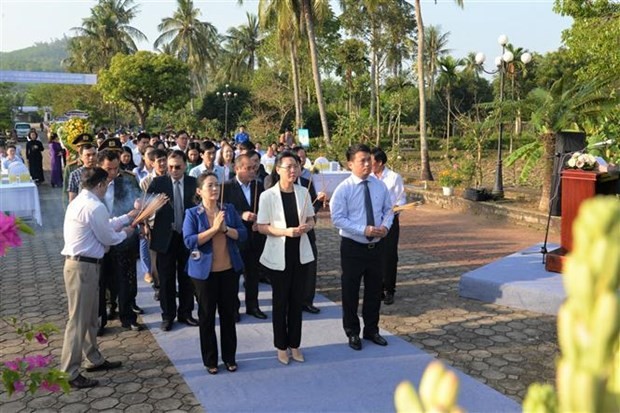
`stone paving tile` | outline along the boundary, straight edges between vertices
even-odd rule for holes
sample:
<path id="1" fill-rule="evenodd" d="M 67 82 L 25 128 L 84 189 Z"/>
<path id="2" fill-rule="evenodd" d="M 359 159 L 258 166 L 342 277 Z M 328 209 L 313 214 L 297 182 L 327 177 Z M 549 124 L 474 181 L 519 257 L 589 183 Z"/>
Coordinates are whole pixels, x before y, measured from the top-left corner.
<path id="1" fill-rule="evenodd" d="M 107 334 L 99 339 L 100 347 L 106 358 L 123 361 L 123 368 L 109 372 L 85 373 L 86 376 L 100 379 L 100 386 L 86 390 L 73 390 L 68 394 L 54 394 L 38 393 L 33 396 L 20 394 L 9 398 L 5 392 L 0 391 L 0 409 L 1 413 L 41 411 L 60 412 L 167 412 L 173 409 L 184 411 L 204 411 L 199 403 L 149 331 L 133 332 L 122 329 L 118 320 L 110 322 Z M 62 269 L 63 261 L 60 252 L 63 245 L 62 230 L 64 213 L 61 202 L 60 191 L 43 184 L 39 190 L 43 215 L 43 227 L 35 227 L 36 235 L 23 237 L 23 247 L 10 250 L 6 256 L 0 259 L 0 317 L 16 316 L 19 320 L 34 323 L 53 322 L 62 332 L 54 334 L 46 347 L 26 342 L 5 324 L 0 322 L 0 362 L 28 354 L 54 354 L 54 362 L 58 363 L 62 346 L 67 308 Z"/>
<path id="2" fill-rule="evenodd" d="M 414 210 L 402 213 L 399 252 L 399 270 L 395 304 L 391 306 L 382 305 L 380 326 L 519 402 L 523 401 L 528 385 L 533 382 L 555 382 L 555 359 L 558 354 L 556 328 L 556 317 L 461 298 L 458 294 L 458 282 L 463 273 L 542 241 L 545 235 L 541 231 L 507 223 L 496 218 L 482 217 L 462 212 L 443 210 L 435 206 L 425 205 Z M 318 228 L 319 250 L 319 291 L 337 303 L 341 303 L 338 239 L 336 230 L 332 229 L 327 212 L 321 212 Z M 550 241 L 557 242 L 557 235 L 551 234 Z"/>
<path id="3" fill-rule="evenodd" d="M 558 353 L 555 317 L 464 299 L 458 297 L 458 280 L 463 273 L 543 240 L 541 231 L 511 225 L 496 219 L 424 206 L 402 214 L 399 273 L 395 305 L 382 307 L 381 327 L 397 335 L 517 401 L 522 401 L 528 385 L 535 381 L 554 383 L 554 361 Z M 11 398 L 0 392 L 1 412 L 59 411 L 126 412 L 199 412 L 203 409 L 179 374 L 148 331 L 137 333 L 122 330 L 116 321 L 112 321 L 108 333 L 99 341 L 104 354 L 113 360 L 123 361 L 125 367 L 113 372 L 85 374 L 102 379 L 102 384 L 96 388 L 63 394 L 18 395 Z M 14 316 L 29 322 L 54 322 L 62 332 L 66 319 L 66 303 L 62 274 L 62 209 L 59 190 L 45 185 L 40 187 L 44 224 L 34 237 L 24 237 L 24 246 L 11 250 L 0 262 L 0 316 Z M 340 290 L 339 238 L 336 230 L 331 227 L 328 212 L 322 211 L 317 229 L 319 244 L 318 291 L 337 303 L 341 301 Z M 62 343 L 62 334 L 55 334 L 46 348 L 25 342 L 5 325 L 0 325 L 0 362 L 24 354 L 53 354 L 57 363 Z"/>

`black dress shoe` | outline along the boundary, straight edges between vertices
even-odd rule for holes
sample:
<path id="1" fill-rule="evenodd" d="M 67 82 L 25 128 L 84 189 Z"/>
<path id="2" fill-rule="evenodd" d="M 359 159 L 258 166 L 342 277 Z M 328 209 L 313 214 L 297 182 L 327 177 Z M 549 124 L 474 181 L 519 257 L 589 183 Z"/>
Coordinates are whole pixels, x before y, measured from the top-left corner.
<path id="1" fill-rule="evenodd" d="M 156 289 L 154 293 L 153 299 L 156 301 L 160 301 L 159 293 L 159 289 Z"/>
<path id="2" fill-rule="evenodd" d="M 136 322 L 132 323 L 122 324 L 122 327 L 128 330 L 135 331 L 142 331 L 144 328 L 144 326 Z"/>
<path id="3" fill-rule="evenodd" d="M 263 277 L 259 279 L 259 282 L 262 283 L 269 285 L 271 285 L 271 283 L 270 279 L 266 277 Z"/>
<path id="4" fill-rule="evenodd" d="M 137 305 L 135 303 L 131 305 L 132 311 L 137 314 L 144 314 L 144 310 Z"/>
<path id="5" fill-rule="evenodd" d="M 116 309 L 110 309 L 109 313 L 108 311 L 107 319 L 110 320 L 114 320 L 118 318 L 118 313 Z"/>
<path id="6" fill-rule="evenodd" d="M 172 327 L 173 321 L 171 320 L 164 320 L 161 322 L 160 329 L 163 331 L 170 331 Z"/>
<path id="7" fill-rule="evenodd" d="M 368 335 L 364 335 L 363 338 L 369 340 L 378 345 L 383 346 L 388 346 L 388 342 L 378 333 L 374 333 L 376 334 Z"/>
<path id="8" fill-rule="evenodd" d="M 69 381 L 69 385 L 73 388 L 81 389 L 84 388 L 89 388 L 94 387 L 98 385 L 98 380 L 87 378 L 81 375 L 81 374 L 77 374 L 79 375 L 74 379 Z"/>
<path id="9" fill-rule="evenodd" d="M 235 315 L 235 322 L 238 323 L 240 322 L 241 318 L 239 313 L 237 312 Z"/>
<path id="10" fill-rule="evenodd" d="M 103 327 L 99 327 L 97 331 L 96 335 L 99 337 L 103 336 L 105 333 L 105 328 Z"/>
<path id="11" fill-rule="evenodd" d="M 362 348 L 362 344 L 359 336 L 357 335 L 351 335 L 353 336 L 349 336 L 349 341 L 348 346 L 357 351 L 360 351 Z"/>
<path id="12" fill-rule="evenodd" d="M 118 368 L 122 366 L 122 362 L 118 361 L 111 362 L 107 360 L 106 360 L 101 364 L 97 366 L 89 367 L 85 368 L 87 372 L 93 372 L 105 370 L 109 370 Z"/>
<path id="13" fill-rule="evenodd" d="M 302 309 L 305 313 L 306 312 L 313 314 L 317 314 L 320 313 L 320 309 L 316 307 L 313 305 L 309 305 L 307 306 L 303 306 Z"/>
<path id="14" fill-rule="evenodd" d="M 184 318 L 179 318 L 179 322 L 185 324 L 189 326 L 195 327 L 198 326 L 198 321 L 191 316 Z"/>
<path id="15" fill-rule="evenodd" d="M 254 308 L 256 309 L 247 310 L 246 313 L 247 314 L 259 319 L 267 319 L 267 315 L 260 310 L 259 308 Z"/>
<path id="16" fill-rule="evenodd" d="M 394 302 L 394 293 L 388 292 L 385 294 L 384 303 L 386 305 L 392 305 Z"/>

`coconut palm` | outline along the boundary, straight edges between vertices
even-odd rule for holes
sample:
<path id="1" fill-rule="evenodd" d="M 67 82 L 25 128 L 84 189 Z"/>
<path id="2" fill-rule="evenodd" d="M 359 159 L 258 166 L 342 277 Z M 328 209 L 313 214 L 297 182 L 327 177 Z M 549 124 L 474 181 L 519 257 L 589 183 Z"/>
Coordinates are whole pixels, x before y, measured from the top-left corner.
<path id="1" fill-rule="evenodd" d="M 448 54 L 451 50 L 446 48 L 450 32 L 442 33 L 440 32 L 441 28 L 440 26 L 429 26 L 424 29 L 425 33 L 425 66 L 429 91 L 431 96 L 433 96 L 435 92 L 435 80 L 437 73 L 440 59 Z"/>
<path id="2" fill-rule="evenodd" d="M 451 118 L 452 106 L 451 101 L 453 88 L 458 79 L 458 69 L 465 63 L 460 59 L 456 59 L 451 56 L 445 56 L 438 59 L 439 75 L 437 81 L 437 86 L 445 92 L 447 108 L 446 133 L 446 154 L 449 150 L 451 127 Z"/>
<path id="3" fill-rule="evenodd" d="M 219 40 L 215 26 L 208 22 L 199 21 L 200 10 L 195 8 L 192 0 L 177 0 L 177 8 L 171 17 L 163 18 L 157 29 L 162 34 L 154 41 L 154 47 L 158 48 L 167 44 L 172 54 L 180 60 L 188 64 L 193 84 L 200 97 L 202 94 L 202 87 L 205 82 L 206 65 L 213 66 L 219 51 Z"/>
<path id="4" fill-rule="evenodd" d="M 231 28 L 228 30 L 227 37 L 228 42 L 234 45 L 234 50 L 240 54 L 239 59 L 244 62 L 249 72 L 254 71 L 257 61 L 257 50 L 261 43 L 260 38 L 259 24 L 257 16 L 246 12 L 247 24 Z"/>
<path id="5" fill-rule="evenodd" d="M 138 12 L 138 6 L 133 4 L 134 0 L 100 0 L 91 10 L 91 16 L 84 19 L 81 27 L 75 27 L 70 29 L 78 35 L 71 40 L 69 48 L 72 57 L 66 63 L 88 67 L 93 71 L 109 66 L 112 57 L 118 53 L 129 54 L 135 53 L 138 49 L 135 41 L 147 41 L 146 36 L 139 30 L 130 26 L 130 22 L 135 18 Z"/>
<path id="6" fill-rule="evenodd" d="M 415 0 L 416 25 L 418 29 L 417 50 L 417 71 L 419 95 L 419 109 L 421 165 L 421 179 L 426 180 L 434 180 L 430 168 L 426 130 L 426 109 L 425 78 L 424 55 L 425 43 L 424 28 L 421 7 L 421 0 Z M 455 0 L 456 4 L 461 7 L 463 6 L 463 0 Z"/>

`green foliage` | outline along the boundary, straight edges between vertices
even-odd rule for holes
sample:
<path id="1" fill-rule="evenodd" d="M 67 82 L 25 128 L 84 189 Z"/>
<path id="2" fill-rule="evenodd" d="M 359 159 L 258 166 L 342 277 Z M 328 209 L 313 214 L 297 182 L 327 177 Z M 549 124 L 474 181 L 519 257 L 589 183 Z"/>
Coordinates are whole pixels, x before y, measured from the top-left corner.
<path id="1" fill-rule="evenodd" d="M 59 40 L 55 40 L 49 43 L 42 42 L 30 47 L 10 52 L 0 52 L 0 70 L 46 71 L 65 72 L 61 62 L 68 57 L 67 47 L 68 41 L 67 37 Z"/>
<path id="2" fill-rule="evenodd" d="M 513 166 L 516 162 L 520 160 L 524 162 L 519 178 L 519 183 L 525 183 L 540 160 L 543 154 L 542 142 L 539 139 L 522 146 L 515 150 L 505 159 L 506 163 L 506 166 Z"/>
<path id="3" fill-rule="evenodd" d="M 553 387 L 549 384 L 532 383 L 529 388 L 525 399 L 523 403 L 523 413 L 556 413 L 558 408 L 558 403 L 557 396 Z"/>
<path id="4" fill-rule="evenodd" d="M 151 109 L 156 108 L 165 108 L 171 110 L 177 110 L 183 107 L 189 99 L 189 71 L 187 65 L 168 55 L 141 51 L 133 55 L 127 55 L 117 54 L 112 60 L 109 69 L 105 69 L 100 72 L 97 87 L 101 92 L 105 100 L 116 102 L 126 102 L 134 107 L 141 124 L 144 128 Z"/>

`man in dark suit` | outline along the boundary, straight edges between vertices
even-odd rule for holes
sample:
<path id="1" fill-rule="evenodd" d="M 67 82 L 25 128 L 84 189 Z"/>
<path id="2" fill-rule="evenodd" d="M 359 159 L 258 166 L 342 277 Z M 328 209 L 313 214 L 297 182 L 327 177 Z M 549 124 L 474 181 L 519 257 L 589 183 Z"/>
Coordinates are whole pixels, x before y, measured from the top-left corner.
<path id="1" fill-rule="evenodd" d="M 109 251 L 105 254 L 101 270 L 99 314 L 101 318 L 101 324 L 99 334 L 101 335 L 108 319 L 113 317 L 114 310 L 118 298 L 119 317 L 123 327 L 135 331 L 143 330 L 143 326 L 137 323 L 137 311 L 134 310 L 133 305 L 137 290 L 136 279 L 136 261 L 139 253 L 137 232 L 135 231 L 120 244 L 110 247 Z M 103 201 L 112 217 L 122 216 L 133 209 L 135 200 L 140 198 L 140 190 L 134 177 L 128 173 L 119 171 L 121 146 L 119 138 L 109 138 L 104 141 L 100 147 L 97 156 L 97 164 L 107 172 L 110 180 Z M 105 299 L 106 287 L 110 293 L 111 309 L 109 318 L 106 313 L 106 306 Z"/>
<path id="2" fill-rule="evenodd" d="M 252 158 L 252 153 L 246 153 L 238 156 L 235 160 L 235 168 L 236 176 L 224 183 L 224 202 L 233 204 L 241 217 L 248 231 L 248 240 L 241 247 L 241 253 L 244 264 L 245 294 L 246 313 L 260 319 L 267 319 L 266 315 L 260 310 L 258 300 L 259 260 L 265 241 L 264 236 L 258 233 L 256 223 L 259 198 L 264 189 L 262 184 L 256 180 L 257 165 Z M 237 303 L 237 312 L 241 304 Z"/>
<path id="3" fill-rule="evenodd" d="M 183 242 L 182 229 L 185 210 L 195 206 L 194 197 L 196 193 L 196 179 L 185 174 L 187 158 L 183 152 L 175 150 L 168 155 L 168 175 L 155 177 L 148 188 L 148 193 L 164 193 L 169 197 L 170 201 L 156 213 L 151 236 L 150 248 L 157 253 L 156 263 L 160 279 L 160 304 L 162 312 L 161 330 L 169 331 L 175 318 L 178 317 L 178 321 L 191 326 L 198 326 L 197 320 L 193 318 L 192 313 L 194 306 L 194 292 L 192 283 L 185 271 L 189 253 Z M 177 280 L 179 287 L 179 303 L 177 311 L 176 297 L 177 293 L 176 288 Z"/>

